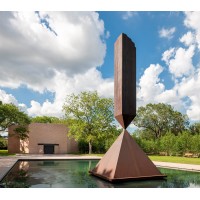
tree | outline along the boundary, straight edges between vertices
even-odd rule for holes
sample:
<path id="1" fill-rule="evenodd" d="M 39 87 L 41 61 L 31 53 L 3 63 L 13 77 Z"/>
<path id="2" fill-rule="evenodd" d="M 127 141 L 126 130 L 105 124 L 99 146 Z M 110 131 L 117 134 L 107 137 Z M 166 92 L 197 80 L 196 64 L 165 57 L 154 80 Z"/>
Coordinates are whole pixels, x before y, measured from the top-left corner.
<path id="1" fill-rule="evenodd" d="M 31 118 L 31 122 L 38 123 L 59 123 L 60 121 L 60 119 L 56 117 L 51 117 L 53 116 L 49 117 L 51 116 L 37 116 L 33 118 Z"/>
<path id="2" fill-rule="evenodd" d="M 200 134 L 196 135 L 193 135 L 191 139 L 191 151 L 194 153 L 200 153 Z"/>
<path id="3" fill-rule="evenodd" d="M 97 92 L 82 92 L 77 95 L 74 94 L 67 96 L 66 101 L 63 107 L 68 124 L 69 128 L 69 135 L 76 139 L 78 141 L 86 141 L 89 145 L 89 154 L 92 153 L 92 147 L 93 143 L 97 140 L 101 141 L 102 140 L 113 135 L 116 130 L 114 123 L 113 110 L 113 103 L 112 99 L 108 98 L 103 98 L 98 96 Z"/>
<path id="4" fill-rule="evenodd" d="M 189 129 L 192 135 L 194 135 L 199 134 L 200 136 L 200 122 L 197 122 L 193 124 L 189 127 Z"/>
<path id="5" fill-rule="evenodd" d="M 179 133 L 179 134 L 176 141 L 176 152 L 180 154 L 184 155 L 184 154 L 192 151 L 192 135 L 187 131 L 183 131 L 185 132 Z"/>
<path id="6" fill-rule="evenodd" d="M 171 156 L 175 151 L 176 137 L 178 136 L 176 136 L 169 131 L 170 132 L 165 133 L 167 134 L 165 135 L 162 137 L 161 136 L 160 143 L 160 144 L 162 151 L 166 152 L 169 157 L 169 155 Z"/>
<path id="7" fill-rule="evenodd" d="M 8 143 L 7 139 L 3 138 L 4 137 L 0 136 L 0 149 L 7 149 Z"/>
<path id="8" fill-rule="evenodd" d="M 27 114 L 19 110 L 19 108 L 13 104 L 3 104 L 1 101 L 0 106 L 0 131 L 4 131 L 10 126 L 13 124 L 24 126 L 25 126 L 30 123 L 30 120 Z"/>
<path id="9" fill-rule="evenodd" d="M 144 107 L 139 107 L 138 112 L 137 110 L 137 115 L 134 120 L 133 123 L 137 126 L 144 129 L 144 131 L 146 130 L 150 131 L 154 138 L 155 139 L 159 138 L 165 134 L 166 132 L 171 130 L 172 133 L 176 135 L 180 132 L 184 131 L 185 130 L 189 123 L 187 115 L 183 115 L 183 114 L 179 112 L 174 110 L 171 105 L 168 105 L 163 103 L 155 104 L 150 104 L 152 103 L 148 104 Z"/>

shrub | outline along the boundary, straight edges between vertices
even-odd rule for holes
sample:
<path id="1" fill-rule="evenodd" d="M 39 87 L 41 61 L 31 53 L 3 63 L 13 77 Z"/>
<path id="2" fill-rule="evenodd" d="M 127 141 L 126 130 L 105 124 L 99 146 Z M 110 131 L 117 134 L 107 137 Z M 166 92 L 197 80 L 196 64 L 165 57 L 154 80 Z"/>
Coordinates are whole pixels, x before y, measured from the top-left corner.
<path id="1" fill-rule="evenodd" d="M 175 153 L 175 149 L 176 141 L 177 137 L 173 134 L 171 132 L 167 132 L 166 135 L 165 134 L 162 138 L 161 136 L 160 143 L 160 150 L 166 152 L 169 157 L 170 154 L 170 156 L 174 154 Z"/>
<path id="2" fill-rule="evenodd" d="M 192 150 L 192 136 L 189 132 L 185 131 L 181 133 L 179 133 L 177 138 L 175 147 L 176 153 L 183 155 L 188 152 L 191 152 Z"/>
<path id="3" fill-rule="evenodd" d="M 8 143 L 7 139 L 0 137 L 0 149 L 5 150 L 3 149 L 7 149 Z"/>
<path id="4" fill-rule="evenodd" d="M 200 135 L 194 135 L 193 137 L 192 135 L 191 142 L 191 152 L 196 153 L 200 153 Z"/>

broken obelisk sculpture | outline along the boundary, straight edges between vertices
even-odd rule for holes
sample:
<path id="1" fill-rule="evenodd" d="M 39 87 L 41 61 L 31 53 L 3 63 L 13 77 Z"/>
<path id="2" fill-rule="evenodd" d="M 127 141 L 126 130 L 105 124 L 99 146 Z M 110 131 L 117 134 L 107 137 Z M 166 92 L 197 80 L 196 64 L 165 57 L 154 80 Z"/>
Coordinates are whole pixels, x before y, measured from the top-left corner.
<path id="1" fill-rule="evenodd" d="M 134 179 L 149 179 L 162 178 L 164 177 L 153 163 L 138 145 L 130 135 L 126 129 L 132 121 L 136 115 L 136 51 L 135 44 L 131 40 L 126 34 L 122 33 L 118 38 L 115 43 L 114 48 L 114 64 L 115 68 L 114 81 L 114 113 L 116 120 L 120 123 L 124 130 L 123 131 L 103 157 L 98 163 L 95 168 L 90 171 L 90 173 L 96 176 L 100 177 L 109 181 L 118 181 Z"/>

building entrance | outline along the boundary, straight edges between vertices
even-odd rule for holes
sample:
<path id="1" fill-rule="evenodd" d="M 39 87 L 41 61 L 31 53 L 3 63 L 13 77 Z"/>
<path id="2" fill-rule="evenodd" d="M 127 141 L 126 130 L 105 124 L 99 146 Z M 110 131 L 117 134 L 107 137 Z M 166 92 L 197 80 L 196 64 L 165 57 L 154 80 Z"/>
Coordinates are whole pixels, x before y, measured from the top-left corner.
<path id="1" fill-rule="evenodd" d="M 54 144 L 45 144 L 44 147 L 44 154 L 54 154 Z"/>

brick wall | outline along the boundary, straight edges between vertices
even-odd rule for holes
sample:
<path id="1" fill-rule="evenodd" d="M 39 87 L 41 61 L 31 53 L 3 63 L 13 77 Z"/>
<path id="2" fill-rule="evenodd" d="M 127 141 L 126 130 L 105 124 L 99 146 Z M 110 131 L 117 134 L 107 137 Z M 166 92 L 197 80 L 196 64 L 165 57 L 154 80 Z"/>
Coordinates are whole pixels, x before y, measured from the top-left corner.
<path id="1" fill-rule="evenodd" d="M 78 144 L 74 140 L 67 137 L 68 129 L 65 125 L 59 124 L 54 124 L 48 123 L 50 124 L 40 123 L 31 123 L 28 128 L 29 128 L 29 137 L 27 141 L 21 141 L 17 138 L 13 131 L 16 126 L 11 126 L 9 129 L 9 133 L 15 135 L 15 136 L 9 137 L 8 142 L 8 149 L 10 153 L 17 153 L 22 152 L 22 148 L 24 148 L 25 152 L 25 153 L 38 154 L 43 154 L 43 144 L 59 144 L 54 146 L 54 152 L 59 154 L 66 153 L 73 153 L 78 152 Z"/>

